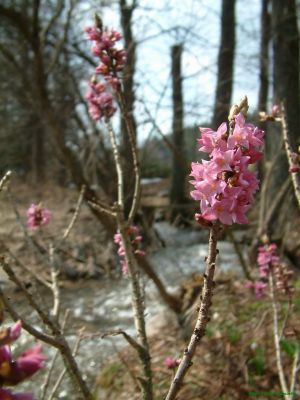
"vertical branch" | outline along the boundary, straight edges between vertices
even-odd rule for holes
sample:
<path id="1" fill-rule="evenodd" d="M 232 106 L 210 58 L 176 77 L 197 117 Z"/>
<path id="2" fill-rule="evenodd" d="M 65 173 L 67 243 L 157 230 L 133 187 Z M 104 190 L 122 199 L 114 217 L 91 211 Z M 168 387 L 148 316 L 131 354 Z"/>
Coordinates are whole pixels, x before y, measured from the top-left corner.
<path id="1" fill-rule="evenodd" d="M 185 350 L 179 366 L 170 387 L 169 391 L 165 400 L 174 400 L 178 394 L 184 378 L 192 364 L 192 360 L 197 347 L 205 333 L 206 325 L 210 319 L 209 312 L 212 302 L 213 290 L 215 285 L 214 280 L 215 264 L 218 251 L 217 248 L 217 241 L 220 228 L 219 224 L 214 224 L 210 229 L 208 255 L 206 261 L 206 270 L 204 276 L 204 283 L 201 296 L 200 298 L 201 302 L 195 327 L 188 346 Z"/>
<path id="2" fill-rule="evenodd" d="M 124 46 L 127 50 L 127 61 L 123 73 L 123 92 L 120 96 L 126 98 L 126 108 L 124 98 L 120 101 L 123 111 L 121 114 L 121 131 L 123 139 L 122 148 L 122 152 L 125 156 L 124 163 L 124 174 L 126 175 L 127 179 L 125 183 L 126 196 L 125 203 L 125 212 L 127 216 L 130 211 L 130 207 L 132 210 L 132 202 L 136 203 L 133 197 L 137 196 L 137 180 L 134 185 L 133 181 L 137 179 L 136 172 L 134 177 L 132 174 L 132 168 L 136 169 L 135 157 L 132 150 L 132 140 L 136 141 L 137 133 L 136 121 L 133 113 L 135 100 L 134 77 L 136 66 L 136 42 L 134 38 L 132 27 L 132 19 L 133 13 L 136 7 L 136 1 L 130 2 L 126 0 L 119 0 L 119 4 L 122 28 L 124 40 Z M 134 216 L 130 215 L 130 220 L 132 220 Z M 134 209 L 133 212 L 129 214 L 134 214 Z"/>
<path id="3" fill-rule="evenodd" d="M 124 188 L 123 173 L 121 163 L 120 154 L 118 148 L 114 131 L 111 125 L 109 123 L 108 127 L 111 144 L 112 144 L 113 152 L 115 163 L 117 174 L 118 198 L 118 202 L 117 200 L 119 210 L 123 211 L 124 199 Z"/>
<path id="4" fill-rule="evenodd" d="M 269 282 L 270 294 L 272 303 L 273 317 L 273 327 L 274 341 L 276 357 L 276 361 L 279 378 L 281 388 L 284 393 L 288 393 L 287 382 L 284 373 L 282 362 L 280 344 L 280 338 L 278 318 L 278 312 L 275 295 L 274 288 L 274 284 L 272 271 L 270 271 L 269 276 Z M 284 395 L 284 399 L 290 400 L 290 395 Z"/>
<path id="5" fill-rule="evenodd" d="M 297 374 L 300 368 L 299 360 L 300 352 L 299 344 L 298 342 L 298 347 L 294 356 L 294 360 L 292 370 L 290 387 L 290 391 L 291 399 L 289 400 L 293 400 L 295 392 L 294 394 L 295 387 L 297 380 Z"/>
<path id="6" fill-rule="evenodd" d="M 141 382 L 143 391 L 143 400 L 152 400 L 153 396 L 152 391 L 152 379 L 151 362 L 145 326 L 144 307 L 144 301 L 139 280 L 139 274 L 131 243 L 128 236 L 128 227 L 131 223 L 130 219 L 125 220 L 124 211 L 124 189 L 123 174 L 119 150 L 117 144 L 114 132 L 110 123 L 108 126 L 111 143 L 113 150 L 114 158 L 117 172 L 118 182 L 118 198 L 116 214 L 117 216 L 117 223 L 121 236 L 125 252 L 125 259 L 128 266 L 132 293 L 132 306 L 134 314 L 134 320 L 139 344 L 141 345 L 138 349 L 138 353 L 143 369 L 143 378 L 141 378 Z M 132 142 L 132 149 L 136 148 Z"/>
<path id="7" fill-rule="evenodd" d="M 60 304 L 60 291 L 58 279 L 59 273 L 59 269 L 56 263 L 54 258 L 55 254 L 55 250 L 53 245 L 51 244 L 49 248 L 49 257 L 51 269 L 51 279 L 52 281 L 51 288 L 53 296 L 53 305 L 52 312 L 53 316 L 57 321 L 59 320 Z"/>
<path id="8" fill-rule="evenodd" d="M 130 277 L 132 294 L 132 306 L 134 314 L 134 318 L 138 341 L 141 346 L 138 351 L 139 357 L 141 361 L 143 369 L 143 378 L 140 380 L 143 388 L 143 400 L 150 400 L 153 398 L 152 389 L 152 379 L 151 360 L 146 332 L 144 310 L 145 312 L 144 297 L 141 288 L 139 277 L 139 273 L 131 244 L 127 232 L 126 222 L 124 220 L 122 215 L 118 213 L 117 218 L 121 236 L 122 236 L 122 240 L 125 251 L 125 259 L 127 263 Z"/>
<path id="9" fill-rule="evenodd" d="M 140 165 L 138 157 L 138 153 L 136 141 L 136 137 L 133 124 L 132 117 L 128 111 L 124 95 L 124 93 L 120 90 L 118 93 L 118 97 L 121 107 L 122 114 L 125 121 L 127 132 L 129 139 L 131 150 L 135 179 L 134 191 L 132 200 L 131 207 L 128 218 L 128 224 L 130 225 L 132 222 L 138 209 L 140 197 L 140 193 L 141 189 L 140 184 L 141 175 L 140 170 Z"/>

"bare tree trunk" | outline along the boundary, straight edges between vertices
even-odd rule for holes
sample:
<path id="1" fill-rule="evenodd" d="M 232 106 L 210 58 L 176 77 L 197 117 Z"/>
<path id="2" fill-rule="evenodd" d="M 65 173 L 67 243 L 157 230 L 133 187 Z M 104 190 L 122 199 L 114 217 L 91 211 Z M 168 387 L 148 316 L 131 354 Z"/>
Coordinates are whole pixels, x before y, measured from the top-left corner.
<path id="1" fill-rule="evenodd" d="M 262 5 L 261 12 L 260 24 L 261 36 L 260 49 L 259 82 L 258 111 L 267 111 L 267 104 L 269 89 L 269 48 L 271 32 L 271 19 L 270 14 L 268 9 L 270 4 L 270 0 L 262 0 L 261 7 Z M 258 164 L 258 168 L 260 180 L 264 175 L 264 170 L 265 160 L 261 160 Z M 267 128 L 266 122 L 261 122 L 260 126 L 265 132 Z M 265 153 L 268 153 L 267 149 Z"/>
<path id="2" fill-rule="evenodd" d="M 271 0 L 262 0 L 261 19 L 261 32 L 260 55 L 260 67 L 259 65 L 260 73 L 259 77 L 260 81 L 259 89 L 258 110 L 261 111 L 267 111 L 267 105 L 269 82 L 269 53 L 268 49 L 270 41 L 270 33 L 271 25 L 270 14 L 268 8 Z"/>
<path id="3" fill-rule="evenodd" d="M 124 46 L 127 50 L 127 61 L 124 70 L 124 74 L 123 89 L 126 100 L 126 108 L 131 119 L 131 123 L 135 137 L 136 138 L 137 134 L 136 123 L 133 112 L 134 110 L 135 95 L 134 90 L 134 78 L 136 62 L 136 44 L 133 37 L 132 28 L 132 17 L 135 6 L 135 2 L 130 6 L 128 5 L 126 0 L 120 0 L 121 23 L 122 27 L 125 45 Z M 134 175 L 132 174 L 133 168 L 133 161 L 130 142 L 126 127 L 126 123 L 123 115 L 121 115 L 121 132 L 123 141 L 122 145 L 122 149 L 125 177 L 125 191 L 126 195 L 125 200 L 125 213 L 129 213 L 129 208 L 132 202 L 134 183 Z"/>
<path id="4" fill-rule="evenodd" d="M 185 150 L 183 120 L 183 105 L 182 82 L 181 66 L 182 50 L 182 44 L 177 44 L 172 47 L 171 55 L 172 57 L 172 77 L 173 99 L 173 144 L 176 150 L 179 154 L 184 155 Z M 173 153 L 173 163 L 170 196 L 171 205 L 182 204 L 185 200 L 185 182 L 186 172 L 175 153 Z M 176 215 L 176 208 L 174 208 L 172 218 Z"/>
<path id="5" fill-rule="evenodd" d="M 299 81 L 299 38 L 295 0 L 272 0 L 272 27 L 273 49 L 273 76 L 274 104 L 284 102 L 287 126 L 289 127 L 289 137 L 291 148 L 295 151 L 299 144 L 300 118 Z M 283 149 L 281 154 L 274 170 L 274 186 L 271 195 L 275 193 L 282 185 L 288 176 L 288 163 Z M 278 131 L 272 133 L 272 151 L 275 152 L 281 137 L 281 133 L 279 129 Z"/>
<path id="6" fill-rule="evenodd" d="M 223 122 L 227 120 L 228 115 L 231 104 L 232 91 L 233 85 L 234 59 L 235 49 L 235 0 L 223 0 L 222 3 L 221 32 L 221 36 L 218 60 L 218 68 L 217 83 L 215 101 L 213 119 L 212 125 L 216 128 Z"/>
<path id="7" fill-rule="evenodd" d="M 283 101 L 285 105 L 285 109 L 289 130 L 291 145 L 295 150 L 298 143 L 299 144 L 300 117 L 299 113 L 300 109 L 299 70 L 299 35 L 297 21 L 296 0 L 272 0 L 272 26 L 273 40 L 274 62 L 274 99 L 275 103 Z"/>

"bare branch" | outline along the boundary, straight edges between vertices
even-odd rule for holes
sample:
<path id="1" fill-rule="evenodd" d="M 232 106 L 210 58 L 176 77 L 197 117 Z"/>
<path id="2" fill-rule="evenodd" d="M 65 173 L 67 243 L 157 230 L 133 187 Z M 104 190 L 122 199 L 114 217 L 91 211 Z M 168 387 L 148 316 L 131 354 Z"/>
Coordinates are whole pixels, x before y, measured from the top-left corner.
<path id="1" fill-rule="evenodd" d="M 208 254 L 206 262 L 206 270 L 204 276 L 204 283 L 200 299 L 201 301 L 196 324 L 188 346 L 185 350 L 182 358 L 170 387 L 169 391 L 166 397 L 166 400 L 174 400 L 176 397 L 181 387 L 184 378 L 192 364 L 192 360 L 194 356 L 197 347 L 205 333 L 206 326 L 209 320 L 209 313 L 212 302 L 213 290 L 215 285 L 214 280 L 215 264 L 218 251 L 217 250 L 217 243 L 220 226 L 217 223 L 210 228 L 210 232 Z"/>

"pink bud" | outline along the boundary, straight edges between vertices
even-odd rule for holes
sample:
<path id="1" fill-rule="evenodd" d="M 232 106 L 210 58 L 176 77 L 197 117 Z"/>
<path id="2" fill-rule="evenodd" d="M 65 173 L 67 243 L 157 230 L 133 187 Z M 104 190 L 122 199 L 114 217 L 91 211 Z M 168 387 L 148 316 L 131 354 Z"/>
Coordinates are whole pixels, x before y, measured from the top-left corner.
<path id="1" fill-rule="evenodd" d="M 300 166 L 295 164 L 292 164 L 289 168 L 289 172 L 294 173 L 298 173 L 300 170 Z"/>
<path id="2" fill-rule="evenodd" d="M 165 366 L 169 369 L 173 369 L 177 367 L 180 363 L 181 361 L 180 359 L 176 359 L 170 356 L 169 356 L 165 358 L 164 362 Z"/>
<path id="3" fill-rule="evenodd" d="M 272 107 L 272 116 L 274 117 L 278 116 L 278 115 L 280 112 L 280 106 L 276 104 L 275 103 Z"/>

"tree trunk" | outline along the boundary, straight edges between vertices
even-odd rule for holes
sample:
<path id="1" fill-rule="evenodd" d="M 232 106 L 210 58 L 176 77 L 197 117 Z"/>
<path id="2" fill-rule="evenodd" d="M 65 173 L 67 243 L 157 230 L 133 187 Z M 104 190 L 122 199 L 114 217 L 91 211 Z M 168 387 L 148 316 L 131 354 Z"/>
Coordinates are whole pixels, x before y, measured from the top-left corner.
<path id="1" fill-rule="evenodd" d="M 183 120 L 183 105 L 182 82 L 181 68 L 182 48 L 182 44 L 172 46 L 172 77 L 173 99 L 173 145 L 177 152 L 183 156 L 185 152 Z M 176 154 L 173 151 L 173 163 L 171 183 L 170 200 L 171 204 L 174 206 L 185 202 L 185 184 L 186 172 Z M 173 209 L 172 218 L 176 215 L 176 209 Z"/>
<path id="2" fill-rule="evenodd" d="M 231 105 L 231 101 L 233 85 L 234 59 L 235 49 L 235 0 L 223 0 L 222 3 L 221 32 L 221 36 L 218 60 L 218 69 L 216 93 L 212 127 L 217 128 L 222 122 L 227 121 L 229 110 Z"/>
<path id="3" fill-rule="evenodd" d="M 258 111 L 263 111 L 267 112 L 267 105 L 269 89 L 269 47 L 271 35 L 271 17 L 268 9 L 270 4 L 270 0 L 262 0 L 261 16 L 260 21 L 261 38 L 260 47 L 259 80 Z M 264 156 L 264 159 L 260 160 L 258 164 L 258 170 L 259 178 L 262 179 L 265 174 L 264 168 L 266 159 Z M 266 131 L 267 129 L 267 122 L 260 122 L 260 128 Z M 266 144 L 266 155 L 269 153 L 267 147 L 267 141 Z"/>
<path id="4" fill-rule="evenodd" d="M 277 103 L 283 101 L 285 105 L 285 109 L 287 117 L 287 122 L 290 135 L 290 141 L 294 151 L 299 143 L 299 135 L 300 127 L 299 118 L 300 106 L 299 73 L 299 35 L 297 21 L 296 4 L 296 0 L 272 0 L 272 32 L 273 36 L 274 68 L 273 72 L 274 90 L 274 102 Z"/>
<path id="5" fill-rule="evenodd" d="M 269 51 L 268 51 L 270 39 L 270 33 L 271 25 L 270 14 L 268 8 L 270 1 L 268 0 L 262 0 L 261 19 L 261 32 L 260 55 L 260 67 L 259 65 L 260 73 L 259 77 L 260 83 L 259 88 L 258 111 L 267 111 L 268 90 L 269 86 Z"/>
<path id="6" fill-rule="evenodd" d="M 274 104 L 284 103 L 288 128 L 290 137 L 290 143 L 293 150 L 297 149 L 299 142 L 299 133 L 300 129 L 299 120 L 300 111 L 299 94 L 299 41 L 295 0 L 272 0 L 272 28 L 273 50 L 273 80 Z M 288 164 L 285 152 L 282 150 L 273 173 L 274 184 L 270 194 L 272 197 L 288 177 Z M 272 137 L 267 138 L 268 144 L 267 148 L 271 153 L 269 157 L 273 157 L 278 150 L 278 145 L 281 141 L 281 129 L 272 132 Z"/>
<path id="7" fill-rule="evenodd" d="M 135 96 L 134 89 L 134 77 L 136 62 L 136 44 L 133 37 L 132 28 L 132 15 L 135 7 L 127 5 L 126 0 L 120 0 L 121 23 L 124 39 L 124 46 L 127 51 L 127 61 L 124 70 L 123 90 L 126 101 L 126 106 L 129 116 L 130 116 L 134 134 L 136 138 L 137 136 L 136 122 L 133 113 L 134 109 Z M 134 188 L 133 159 L 129 137 L 127 132 L 125 120 L 123 114 L 121 117 L 122 152 L 124 165 L 125 181 L 125 191 L 126 195 L 125 202 L 125 213 L 128 213 L 132 203 L 133 192 Z"/>

